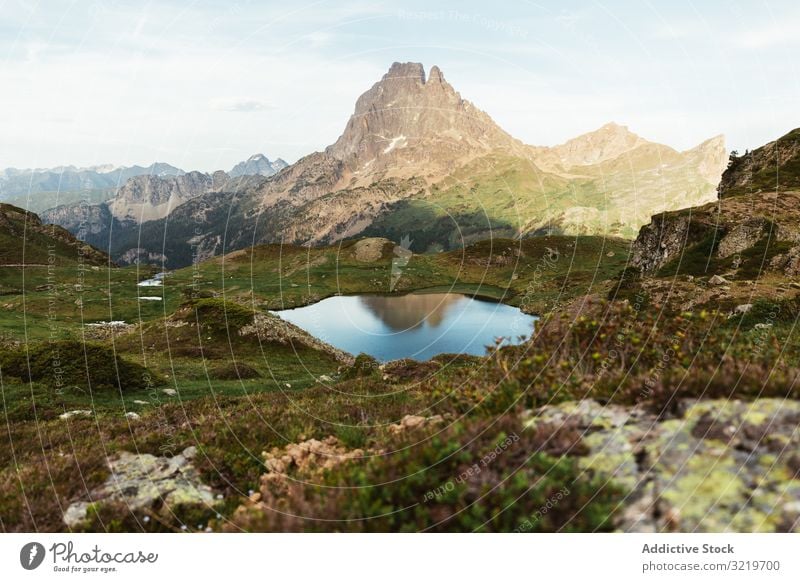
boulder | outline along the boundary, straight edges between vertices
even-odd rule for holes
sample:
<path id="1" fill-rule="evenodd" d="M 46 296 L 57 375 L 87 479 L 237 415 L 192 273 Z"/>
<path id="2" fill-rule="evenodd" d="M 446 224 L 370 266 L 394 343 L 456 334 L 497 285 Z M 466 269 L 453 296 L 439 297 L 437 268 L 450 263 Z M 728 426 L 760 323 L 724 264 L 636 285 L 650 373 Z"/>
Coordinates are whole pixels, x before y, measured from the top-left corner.
<path id="1" fill-rule="evenodd" d="M 735 400 L 682 401 L 680 406 L 685 411 L 682 418 L 660 419 L 638 408 L 628 409 L 614 405 L 604 406 L 592 401 L 566 402 L 532 411 L 528 426 L 544 423 L 574 423 L 583 430 L 583 443 L 590 451 L 578 461 L 584 469 L 608 477 L 626 490 L 616 517 L 616 526 L 621 531 L 650 532 L 676 531 L 689 532 L 743 532 L 800 531 L 800 474 L 800 458 L 796 452 L 800 447 L 800 401 L 765 398 L 750 402 Z"/>
<path id="2" fill-rule="evenodd" d="M 131 511 L 151 509 L 154 505 L 164 503 L 160 510 L 168 514 L 171 507 L 190 504 L 213 505 L 217 500 L 211 488 L 201 482 L 199 475 L 191 462 L 197 452 L 196 447 L 188 447 L 180 454 L 170 457 L 159 457 L 149 454 L 138 454 L 122 451 L 116 459 L 109 461 L 108 466 L 111 474 L 103 484 L 88 495 L 89 499 L 77 501 L 69 505 L 63 516 L 64 523 L 71 528 L 79 526 L 87 520 L 89 510 L 93 505 L 114 502 L 124 503 Z"/>

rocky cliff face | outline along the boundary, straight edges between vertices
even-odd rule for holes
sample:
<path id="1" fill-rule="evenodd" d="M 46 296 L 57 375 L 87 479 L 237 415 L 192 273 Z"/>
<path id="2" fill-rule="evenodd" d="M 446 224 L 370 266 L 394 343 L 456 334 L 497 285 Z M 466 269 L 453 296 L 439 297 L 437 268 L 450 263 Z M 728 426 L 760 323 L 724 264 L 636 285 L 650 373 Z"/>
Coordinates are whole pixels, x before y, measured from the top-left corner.
<path id="1" fill-rule="evenodd" d="M 718 190 L 719 197 L 724 198 L 741 194 L 800 189 L 800 127 L 778 139 L 741 156 L 732 156 L 728 167 L 722 176 Z"/>
<path id="2" fill-rule="evenodd" d="M 691 221 L 688 215 L 672 216 L 661 214 L 654 217 L 650 223 L 642 227 L 632 247 L 631 264 L 645 273 L 651 273 L 656 271 L 678 255 L 690 242 L 689 238 Z"/>
<path id="3" fill-rule="evenodd" d="M 210 175 L 194 171 L 178 176 L 159 177 L 148 175 L 131 178 L 119 189 L 116 196 L 107 203 L 109 210 L 113 217 L 121 221 L 131 221 L 137 223 L 163 218 L 179 205 L 208 191 L 221 188 L 228 181 L 228 175 L 220 171 Z"/>

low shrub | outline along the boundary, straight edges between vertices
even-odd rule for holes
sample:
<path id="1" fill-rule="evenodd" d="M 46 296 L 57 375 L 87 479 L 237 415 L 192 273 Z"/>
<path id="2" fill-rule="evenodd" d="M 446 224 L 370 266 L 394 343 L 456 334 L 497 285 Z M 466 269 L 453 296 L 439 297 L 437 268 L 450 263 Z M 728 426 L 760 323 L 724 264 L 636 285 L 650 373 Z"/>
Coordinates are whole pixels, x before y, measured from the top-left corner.
<path id="1" fill-rule="evenodd" d="M 556 458 L 542 451 L 541 435 L 534 431 L 523 431 L 517 418 L 507 416 L 493 423 L 465 421 L 452 424 L 439 434 L 430 434 L 421 441 L 419 433 L 395 439 L 388 448 L 393 452 L 344 463 L 326 473 L 320 486 L 292 480 L 287 484 L 274 486 L 268 483 L 261 488 L 267 510 L 246 512 L 237 516 L 237 526 L 254 531 L 366 531 L 379 532 L 440 531 L 453 532 L 494 531 L 503 532 L 606 531 L 612 528 L 613 508 L 624 493 L 614 483 L 578 469 L 576 459 L 569 457 Z"/>
<path id="2" fill-rule="evenodd" d="M 525 344 L 496 350 L 492 366 L 434 383 L 433 392 L 439 400 L 438 409 L 496 415 L 517 407 L 534 408 L 547 404 L 589 398 L 626 404 L 645 403 L 657 412 L 670 413 L 682 397 L 717 397 L 800 396 L 800 388 L 795 381 L 799 373 L 800 349 L 796 341 L 778 341 L 777 337 L 748 334 L 728 324 L 727 314 L 713 312 L 659 314 L 646 309 L 634 309 L 630 304 L 606 303 L 589 307 L 583 316 L 555 316 L 540 322 L 532 339 Z"/>
<path id="3" fill-rule="evenodd" d="M 380 362 L 373 357 L 364 353 L 360 353 L 355 359 L 352 365 L 346 368 L 340 375 L 340 379 L 345 380 L 368 377 L 378 374 L 380 371 Z"/>

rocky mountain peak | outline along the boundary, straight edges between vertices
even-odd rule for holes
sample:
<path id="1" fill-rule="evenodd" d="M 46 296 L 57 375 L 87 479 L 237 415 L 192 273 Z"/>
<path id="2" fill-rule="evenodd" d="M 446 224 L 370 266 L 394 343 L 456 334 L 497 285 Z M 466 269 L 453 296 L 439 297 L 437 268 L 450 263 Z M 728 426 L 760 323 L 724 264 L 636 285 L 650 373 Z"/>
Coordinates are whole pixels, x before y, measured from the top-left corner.
<path id="1" fill-rule="evenodd" d="M 425 73 L 423 65 L 420 63 L 408 62 L 406 63 L 394 62 L 390 67 L 389 71 L 383 76 L 383 81 L 392 80 L 406 80 L 415 81 L 424 84 L 425 82 Z"/>
<path id="2" fill-rule="evenodd" d="M 444 77 L 441 71 L 438 66 L 435 65 L 431 68 L 429 78 L 429 82 L 442 84 L 445 82 Z"/>
<path id="3" fill-rule="evenodd" d="M 234 166 L 229 173 L 232 178 L 249 175 L 271 176 L 288 166 L 287 162 L 278 157 L 274 162 L 261 153 L 258 153 L 251 156 L 245 161 L 239 163 Z"/>
<path id="4" fill-rule="evenodd" d="M 327 154 L 342 161 L 354 176 L 365 179 L 376 174 L 404 177 L 440 174 L 456 161 L 501 148 L 523 151 L 524 146 L 497 126 L 489 116 L 461 97 L 445 79 L 441 70 L 435 65 L 427 78 L 422 63 L 394 63 L 385 75 L 357 100 L 354 113 L 340 138 L 326 150 Z"/>

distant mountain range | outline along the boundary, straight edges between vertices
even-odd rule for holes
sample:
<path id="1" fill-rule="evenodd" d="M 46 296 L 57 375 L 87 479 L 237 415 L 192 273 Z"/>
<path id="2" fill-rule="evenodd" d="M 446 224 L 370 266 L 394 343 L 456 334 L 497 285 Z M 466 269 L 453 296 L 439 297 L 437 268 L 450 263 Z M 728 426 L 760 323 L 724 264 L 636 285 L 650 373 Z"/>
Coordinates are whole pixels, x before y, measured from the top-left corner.
<path id="1" fill-rule="evenodd" d="M 191 179 L 172 176 L 149 178 L 120 189 L 113 200 L 105 202 L 105 209 L 60 207 L 47 212 L 44 217 L 75 231 L 77 223 L 93 234 L 90 242 L 108 251 L 117 261 L 164 261 L 169 268 L 266 241 L 318 245 L 364 235 L 410 240 L 414 252 L 449 249 L 492 236 L 528 236 L 546 233 L 601 234 L 633 238 L 653 213 L 711 202 L 728 157 L 721 135 L 683 152 L 647 140 L 614 123 L 554 147 L 528 146 L 501 129 L 487 114 L 459 95 L 436 66 L 427 74 L 420 63 L 394 63 L 386 74 L 357 100 L 355 110 L 338 140 L 322 152 L 313 153 L 269 176 L 238 177 L 238 172 L 272 172 L 281 163 L 256 156 L 236 166 L 225 180 L 222 176 Z"/>
<path id="2" fill-rule="evenodd" d="M 154 186 L 152 179 L 169 179 L 186 175 L 186 171 L 166 163 L 157 162 L 147 166 L 138 165 L 118 167 L 108 164 L 81 168 L 73 166 L 64 166 L 42 169 L 23 169 L 9 168 L 0 171 L 0 199 L 35 212 L 41 212 L 61 205 L 80 204 L 98 204 L 118 196 L 118 190 L 128 188 L 128 181 L 141 177 Z M 236 164 L 227 176 L 233 177 L 256 176 L 270 176 L 287 166 L 287 162 L 279 158 L 272 162 L 262 154 L 257 154 L 244 161 Z M 129 189 L 137 188 L 131 184 Z M 182 199 L 174 202 L 186 201 Z"/>
<path id="3" fill-rule="evenodd" d="M 278 172 L 289 165 L 289 164 L 279 157 L 272 163 L 267 157 L 262 154 L 257 154 L 252 156 L 247 160 L 237 164 L 227 173 L 231 177 L 238 177 L 246 175 L 253 175 L 270 176 Z"/>
<path id="4" fill-rule="evenodd" d="M 10 168 L 0 171 L 0 199 L 4 200 L 16 197 L 43 192 L 107 189 L 117 188 L 133 177 L 141 175 L 150 175 L 159 177 L 181 175 L 184 171 L 165 163 L 155 163 L 145 167 L 136 165 L 128 167 L 96 166 L 85 168 L 78 168 L 74 166 L 67 166 L 45 169 L 20 169 Z"/>

